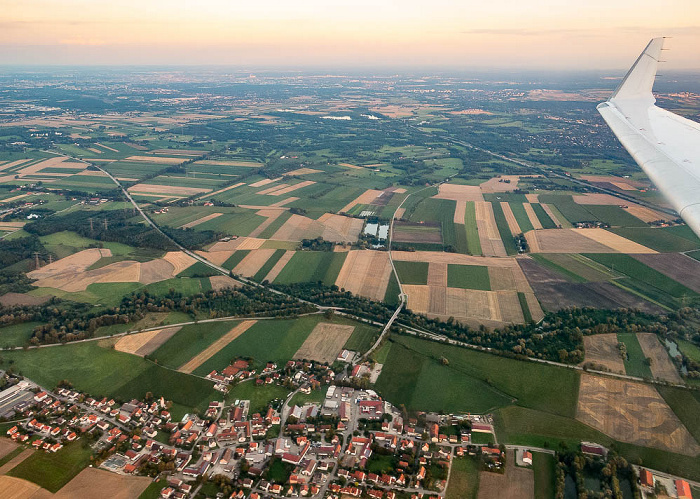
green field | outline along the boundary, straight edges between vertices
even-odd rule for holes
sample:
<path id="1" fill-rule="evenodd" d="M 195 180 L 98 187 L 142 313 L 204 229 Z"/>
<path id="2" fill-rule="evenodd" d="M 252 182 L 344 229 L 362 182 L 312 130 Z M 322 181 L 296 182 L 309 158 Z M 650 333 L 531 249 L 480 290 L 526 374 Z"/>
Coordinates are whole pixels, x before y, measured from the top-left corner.
<path id="1" fill-rule="evenodd" d="M 183 327 L 166 342 L 151 354 L 150 358 L 155 360 L 160 364 L 175 369 L 177 369 L 186 363 L 237 325 L 240 321 L 220 322 L 187 325 Z"/>
<path id="2" fill-rule="evenodd" d="M 513 403 L 569 417 L 575 415 L 578 392 L 578 373 L 564 369 L 513 360 L 471 350 L 437 343 L 408 336 L 391 337 L 392 344 L 381 375 L 376 386 L 378 391 L 395 404 L 403 403 L 410 409 L 430 410 L 450 412 L 482 412 L 498 406 L 502 407 Z M 441 356 L 450 362 L 446 367 L 440 363 Z"/>
<path id="3" fill-rule="evenodd" d="M 396 261 L 394 264 L 400 280 L 402 284 L 415 285 L 427 285 L 428 271 L 429 264 L 426 262 Z"/>
<path id="4" fill-rule="evenodd" d="M 465 228 L 467 241 L 467 245 L 469 254 L 477 256 L 481 255 L 482 251 L 477 226 L 475 210 L 475 203 L 471 201 L 466 202 L 465 223 Z"/>
<path id="5" fill-rule="evenodd" d="M 236 250 L 221 266 L 228 270 L 232 270 L 249 254 L 251 250 Z"/>
<path id="6" fill-rule="evenodd" d="M 524 292 L 518 292 L 518 298 L 523 314 L 523 318 L 526 324 L 533 321 L 532 314 L 528 303 L 527 298 Z"/>
<path id="7" fill-rule="evenodd" d="M 205 375 L 215 369 L 220 370 L 228 366 L 231 361 L 238 357 L 249 357 L 253 359 L 256 367 L 261 368 L 269 361 L 276 362 L 279 366 L 291 359 L 316 325 L 320 322 L 329 322 L 356 325 L 356 323 L 342 317 L 335 317 L 331 320 L 324 319 L 323 315 L 316 314 L 293 319 L 279 320 L 260 320 L 243 334 L 224 347 L 193 372 L 196 374 Z"/>
<path id="8" fill-rule="evenodd" d="M 700 246 L 696 240 L 691 240 L 681 235 L 680 231 L 674 231 L 661 228 L 612 228 L 611 232 L 622 236 L 659 252 L 678 252 L 695 250 Z"/>
<path id="9" fill-rule="evenodd" d="M 251 414 L 264 412 L 272 400 L 286 398 L 290 391 L 286 388 L 274 384 L 270 385 L 256 386 L 253 381 L 245 381 L 234 386 L 227 395 L 226 400 L 229 403 L 233 403 L 237 400 L 250 400 L 251 405 L 250 410 Z"/>
<path id="10" fill-rule="evenodd" d="M 112 397 L 124 401 L 134 398 L 143 399 L 146 393 L 150 391 L 156 396 L 161 396 L 181 406 L 172 410 L 174 417 L 186 410 L 194 408 L 205 409 L 209 402 L 220 398 L 220 394 L 213 390 L 212 384 L 205 380 L 161 367 L 139 357 L 104 347 L 93 341 L 84 343 L 22 351 L 3 352 L 4 361 L 13 361 L 15 369 L 32 380 L 47 388 L 53 388 L 62 380 L 67 379 L 79 390 L 84 391 L 97 398 Z"/>
<path id="11" fill-rule="evenodd" d="M 443 245 L 448 247 L 457 248 L 457 243 L 456 230 L 454 222 L 454 214 L 456 206 L 456 201 L 451 200 L 427 198 L 420 202 L 410 216 L 411 222 L 437 222 L 441 224 L 441 230 L 443 241 Z"/>
<path id="12" fill-rule="evenodd" d="M 274 266 L 282 257 L 285 254 L 286 250 L 282 249 L 277 249 L 267 261 L 263 265 L 253 277 L 253 279 L 261 283 L 267 275 Z"/>
<path id="13" fill-rule="evenodd" d="M 522 232 L 524 233 L 534 229 L 534 228 L 526 212 L 522 202 L 512 202 L 512 201 L 508 203 L 510 207 Z"/>
<path id="14" fill-rule="evenodd" d="M 627 358 L 624 359 L 625 373 L 631 376 L 644 377 L 652 378 L 652 373 L 650 367 L 646 362 L 646 359 L 635 334 L 633 333 L 618 333 L 617 335 L 618 341 L 624 343 L 627 349 Z"/>
<path id="15" fill-rule="evenodd" d="M 51 492 L 55 493 L 88 465 L 92 456 L 92 450 L 86 442 L 77 441 L 67 445 L 55 453 L 36 451 L 7 473 L 8 475 L 30 481 Z"/>
<path id="16" fill-rule="evenodd" d="M 700 347 L 694 343 L 690 342 L 691 341 L 677 339 L 676 341 L 681 352 L 688 357 L 696 362 L 700 363 Z"/>
<path id="17" fill-rule="evenodd" d="M 342 252 L 328 252 L 306 251 L 300 251 L 295 253 L 291 259 L 277 277 L 274 282 L 278 284 L 288 284 L 300 282 L 316 282 L 320 281 L 329 286 L 334 284 L 346 257 L 348 253 Z"/>
<path id="18" fill-rule="evenodd" d="M 517 255 L 517 248 L 506 219 L 501 206 L 499 202 L 491 202 L 495 219 L 499 233 L 504 245 L 507 255 Z"/>
<path id="19" fill-rule="evenodd" d="M 554 499 L 555 495 L 555 466 L 556 462 L 554 456 L 540 452 L 532 452 L 533 462 L 532 466 L 534 474 L 535 487 L 536 497 L 543 499 Z"/>
<path id="20" fill-rule="evenodd" d="M 630 278 L 625 280 L 621 284 L 630 286 L 653 299 L 662 303 L 671 305 L 675 303 L 669 298 L 674 298 L 680 302 L 698 297 L 697 293 L 658 271 L 649 267 L 627 254 L 586 254 L 585 256 L 603 265 L 607 268 L 626 275 Z M 640 286 L 636 283 L 648 286 Z"/>
<path id="21" fill-rule="evenodd" d="M 488 267 L 476 265 L 470 265 L 448 264 L 448 268 L 447 283 L 448 287 L 483 290 L 491 290 L 490 280 L 489 276 Z"/>
<path id="22" fill-rule="evenodd" d="M 23 346 L 28 343 L 29 339 L 32 337 L 33 329 L 43 323 L 38 322 L 27 322 L 5 326 L 0 329 L 0 347 L 4 348 L 11 347 Z"/>
<path id="23" fill-rule="evenodd" d="M 452 469 L 446 495 L 446 499 L 476 499 L 478 494 L 480 464 L 476 457 L 469 457 L 455 458 L 452 462 Z"/>
<path id="24" fill-rule="evenodd" d="M 594 214 L 587 210 L 585 206 L 579 204 L 574 201 L 571 195 L 547 194 L 540 194 L 538 198 L 540 202 L 554 206 L 558 211 L 567 221 L 572 223 L 589 221 L 598 221 L 598 218 Z M 554 215 L 558 215 L 556 211 Z"/>
<path id="25" fill-rule="evenodd" d="M 541 224 L 544 229 L 552 229 L 558 227 L 545 211 L 543 207 L 542 207 L 540 203 L 531 203 L 534 211 Z"/>
<path id="26" fill-rule="evenodd" d="M 143 286 L 144 289 L 155 295 L 162 296 L 167 295 L 173 291 L 188 296 L 207 291 L 211 289 L 211 285 L 208 278 L 193 278 L 184 277 L 180 278 L 173 278 Z M 116 283 L 126 285 L 135 283 Z"/>
<path id="27" fill-rule="evenodd" d="M 607 223 L 612 227 L 649 227 L 646 223 L 629 213 L 619 206 L 603 205 L 586 205 L 585 208 L 600 220 Z"/>
<path id="28" fill-rule="evenodd" d="M 384 298 L 384 302 L 390 305 L 398 305 L 399 301 L 398 294 L 399 296 L 400 290 L 399 285 L 397 281 L 394 273 L 392 272 L 390 276 L 390 279 L 386 289 Z"/>
<path id="29" fill-rule="evenodd" d="M 688 430 L 692 434 L 696 441 L 700 441 L 700 418 L 697 417 L 700 415 L 700 402 L 697 398 L 693 396 L 693 392 L 684 389 L 668 386 L 658 386 L 657 389 L 661 395 Z"/>
<path id="30" fill-rule="evenodd" d="M 350 337 L 345 344 L 343 348 L 349 350 L 363 353 L 370 349 L 378 337 L 379 332 L 377 328 L 366 324 L 356 323 L 355 325 L 355 329 Z"/>
<path id="31" fill-rule="evenodd" d="M 291 213 L 289 211 L 285 211 L 279 216 L 269 225 L 261 232 L 258 237 L 266 239 L 272 237 L 279 228 L 291 217 Z"/>

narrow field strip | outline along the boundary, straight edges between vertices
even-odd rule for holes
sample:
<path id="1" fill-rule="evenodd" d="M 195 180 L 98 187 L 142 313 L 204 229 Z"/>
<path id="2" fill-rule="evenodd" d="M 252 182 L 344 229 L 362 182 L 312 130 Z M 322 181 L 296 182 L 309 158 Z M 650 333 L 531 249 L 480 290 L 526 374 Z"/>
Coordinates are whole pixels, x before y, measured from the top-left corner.
<path id="1" fill-rule="evenodd" d="M 227 333 L 178 369 L 178 371 L 189 374 L 191 373 L 227 345 L 241 335 L 256 323 L 258 320 L 246 320 L 237 325 Z"/>

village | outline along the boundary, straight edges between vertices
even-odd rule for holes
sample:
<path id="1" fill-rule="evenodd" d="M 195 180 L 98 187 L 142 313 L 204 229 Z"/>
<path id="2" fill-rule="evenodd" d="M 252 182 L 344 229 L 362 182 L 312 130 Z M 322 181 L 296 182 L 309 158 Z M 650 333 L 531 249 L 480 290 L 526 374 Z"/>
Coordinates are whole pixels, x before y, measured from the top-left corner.
<path id="1" fill-rule="evenodd" d="M 325 364 L 293 359 L 281 368 L 271 362 L 257 374 L 246 359 L 236 359 L 221 372 L 212 372 L 207 376 L 223 392 L 230 383 L 283 384 L 295 390 L 284 400 L 273 401 L 264 412 L 250 412 L 250 400 L 236 400 L 229 405 L 213 400 L 203 414 L 187 414 L 179 421 L 174 421 L 169 410 L 170 403 L 159 397 L 121 403 L 105 398 L 98 400 L 68 387 L 57 387 L 52 393 L 28 380 L 5 374 L 9 387 L 0 393 L 0 409 L 5 420 L 17 421 L 6 433 L 11 440 L 29 445 L 38 452 L 53 453 L 68 445 L 90 445 L 94 456 L 92 465 L 120 475 L 140 475 L 166 482 L 159 494 L 164 499 L 183 499 L 191 497 L 208 497 L 213 484 L 218 496 L 243 499 L 282 497 L 421 499 L 444 497 L 454 459 L 475 459 L 482 470 L 502 475 L 508 467 L 531 468 L 534 454 L 527 447 L 498 445 L 491 416 L 419 413 L 412 417 L 379 397 L 372 389 L 359 387 L 372 372 L 370 364 L 359 364 L 338 376 Z M 691 498 L 688 482 L 638 467 L 639 484 L 644 498 L 663 489 L 670 497 Z M 605 459 L 609 450 L 599 445 L 583 442 L 580 451 L 594 458 Z M 290 404 L 296 394 L 316 395 L 314 402 Z M 353 352 L 343 351 L 338 357 L 352 358 Z M 551 450 L 535 449 L 553 454 Z"/>

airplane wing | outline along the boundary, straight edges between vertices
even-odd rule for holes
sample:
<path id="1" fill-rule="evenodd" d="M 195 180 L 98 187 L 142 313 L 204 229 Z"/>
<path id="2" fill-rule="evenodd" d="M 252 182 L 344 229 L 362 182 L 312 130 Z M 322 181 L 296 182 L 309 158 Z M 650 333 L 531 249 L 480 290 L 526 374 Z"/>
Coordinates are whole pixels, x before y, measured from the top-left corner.
<path id="1" fill-rule="evenodd" d="M 700 124 L 655 106 L 652 89 L 660 56 L 665 38 L 656 38 L 651 40 L 609 100 L 596 106 L 599 112 L 622 144 L 651 180 L 666 197 L 690 228 L 700 237 Z"/>

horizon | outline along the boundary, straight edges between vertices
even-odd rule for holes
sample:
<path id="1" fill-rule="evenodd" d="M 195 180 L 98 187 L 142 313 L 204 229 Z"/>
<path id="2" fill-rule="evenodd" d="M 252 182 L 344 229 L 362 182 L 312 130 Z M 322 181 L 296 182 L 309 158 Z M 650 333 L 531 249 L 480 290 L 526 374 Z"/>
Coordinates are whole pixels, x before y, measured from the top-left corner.
<path id="1" fill-rule="evenodd" d="M 437 0 L 428 7 L 416 0 L 372 3 L 367 0 L 329 5 L 319 0 L 304 0 L 290 4 L 277 0 L 268 0 L 251 5 L 238 5 L 220 0 L 210 0 L 197 7 L 187 4 L 173 5 L 159 0 L 145 4 L 128 0 L 117 5 L 83 0 L 68 0 L 59 6 L 47 0 L 22 5 L 0 0 L 5 19 L 0 24 L 0 65 L 111 66 L 204 65 L 286 67 L 385 67 L 418 68 L 459 67 L 569 70 L 574 69 L 609 70 L 628 68 L 651 38 L 658 36 L 674 37 L 669 41 L 668 69 L 700 70 L 700 63 L 694 48 L 700 45 L 700 27 L 690 21 L 700 18 L 700 4 L 687 0 L 674 0 L 662 9 L 650 0 L 619 0 L 613 3 L 596 0 L 574 7 L 549 0 L 537 0 L 526 5 L 514 0 L 501 0 L 485 5 L 465 5 L 449 0 Z"/>

